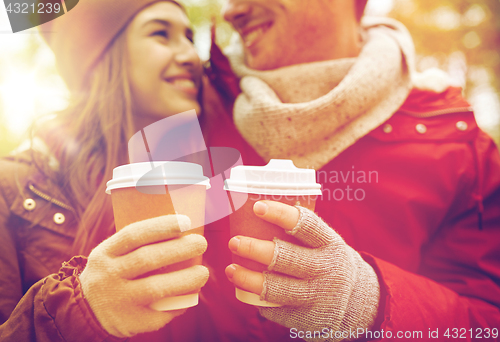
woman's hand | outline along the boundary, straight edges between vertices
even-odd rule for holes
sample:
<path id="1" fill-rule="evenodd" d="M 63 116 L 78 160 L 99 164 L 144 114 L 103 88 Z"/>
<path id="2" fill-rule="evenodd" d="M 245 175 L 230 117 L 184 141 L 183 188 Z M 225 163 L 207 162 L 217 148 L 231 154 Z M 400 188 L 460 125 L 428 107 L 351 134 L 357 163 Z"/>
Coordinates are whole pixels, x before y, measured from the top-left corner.
<path id="1" fill-rule="evenodd" d="M 198 234 L 190 234 L 180 237 L 181 233 L 189 229 L 191 224 L 189 218 L 183 215 L 168 215 L 137 222 L 127 226 L 100 244 L 90 253 L 86 267 L 79 277 L 84 295 L 101 326 L 110 334 L 119 337 L 129 337 L 139 333 L 157 330 L 170 322 L 173 318 L 182 314 L 185 310 L 161 312 L 149 308 L 150 304 L 162 298 L 197 291 L 205 284 L 209 276 L 208 269 L 200 265 L 169 273 L 138 278 L 148 272 L 201 255 L 206 251 L 207 243 L 204 237 Z"/>
<path id="2" fill-rule="evenodd" d="M 299 206 L 293 207 L 282 203 L 270 201 L 260 201 L 255 204 L 254 211 L 261 218 L 284 228 L 286 232 L 304 243 L 306 247 L 299 246 L 282 240 L 266 241 L 240 236 L 233 237 L 229 242 L 229 247 L 235 254 L 267 265 L 269 272 L 260 273 L 252 271 L 238 265 L 229 265 L 226 269 L 226 275 L 237 287 L 260 295 L 261 300 L 285 305 L 277 308 L 259 307 L 261 315 L 281 325 L 301 331 L 319 331 L 328 333 L 327 341 L 339 341 L 351 338 L 351 332 L 372 328 L 377 312 L 379 299 L 379 285 L 377 277 L 371 266 L 363 260 L 359 254 L 344 242 L 338 234 L 310 210 Z"/>

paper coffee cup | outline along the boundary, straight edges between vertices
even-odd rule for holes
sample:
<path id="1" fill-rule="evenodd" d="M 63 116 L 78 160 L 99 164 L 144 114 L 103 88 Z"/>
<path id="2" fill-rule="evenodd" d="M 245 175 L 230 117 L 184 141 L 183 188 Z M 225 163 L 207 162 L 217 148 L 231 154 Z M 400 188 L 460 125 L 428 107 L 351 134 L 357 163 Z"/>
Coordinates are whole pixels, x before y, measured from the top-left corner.
<path id="1" fill-rule="evenodd" d="M 231 169 L 230 178 L 226 180 L 224 189 L 229 191 L 231 197 L 236 201 L 242 196 L 248 196 L 246 203 L 229 217 L 231 237 L 238 235 L 247 236 L 259 239 L 272 241 L 276 237 L 282 240 L 302 245 L 300 241 L 284 232 L 283 228 L 263 220 L 254 214 L 253 209 L 255 202 L 262 200 L 272 200 L 291 205 L 300 205 L 314 211 L 317 196 L 321 194 L 321 185 L 316 182 L 315 169 L 301 169 L 296 167 L 291 160 L 272 159 L 266 166 L 238 166 Z M 281 305 L 259 300 L 259 295 L 236 288 L 236 297 L 241 301 L 252 305 L 273 307 Z M 233 255 L 233 262 L 254 271 L 261 272 L 268 270 L 266 266 L 254 261 Z"/>
<path id="2" fill-rule="evenodd" d="M 182 214 L 188 216 L 191 220 L 191 229 L 182 234 L 204 234 L 204 225 L 206 190 L 210 187 L 209 179 L 203 175 L 203 170 L 201 166 L 196 164 L 183 162 L 145 162 L 119 166 L 113 170 L 113 179 L 108 182 L 106 192 L 111 194 L 115 223 L 117 231 L 132 223 L 168 214 Z M 177 296 L 164 298 L 154 303 L 150 307 L 159 311 L 167 311 L 191 307 L 198 304 L 198 293 L 190 293 Z M 168 266 L 154 272 L 154 274 L 171 272 L 201 264 L 202 256 Z"/>

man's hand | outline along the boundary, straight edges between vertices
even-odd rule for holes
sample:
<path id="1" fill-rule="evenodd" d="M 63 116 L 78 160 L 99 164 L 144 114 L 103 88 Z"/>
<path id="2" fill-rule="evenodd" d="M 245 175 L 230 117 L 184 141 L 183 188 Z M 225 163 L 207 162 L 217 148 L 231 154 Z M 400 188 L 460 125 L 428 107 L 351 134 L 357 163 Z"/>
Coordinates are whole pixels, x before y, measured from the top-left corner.
<path id="1" fill-rule="evenodd" d="M 275 247 L 275 242 L 262 240 L 241 236 L 235 236 L 229 242 L 229 248 L 235 254 L 242 257 L 253 260 L 268 266 L 272 263 Z M 271 223 L 278 225 L 287 231 L 291 231 L 297 224 L 299 217 L 299 210 L 292 206 L 278 202 L 272 201 L 260 201 L 255 203 L 254 208 L 254 213 L 259 217 Z M 264 276 L 262 273 L 249 270 L 236 264 L 231 264 L 226 269 L 226 274 L 230 281 L 234 283 L 237 287 L 260 295 L 263 288 Z"/>
<path id="2" fill-rule="evenodd" d="M 380 293 L 378 279 L 372 267 L 362 259 L 358 253 L 345 243 L 341 237 L 312 211 L 299 206 L 294 207 L 274 201 L 262 201 L 256 203 L 254 207 L 255 214 L 267 221 L 276 224 L 303 243 L 304 247 L 277 239 L 271 242 L 240 236 L 233 237 L 229 243 L 229 248 L 236 254 L 261 263 L 267 266 L 269 271 L 262 273 L 254 272 L 237 265 L 231 265 L 226 268 L 226 275 L 237 287 L 260 295 L 261 300 L 284 305 L 277 308 L 259 307 L 261 315 L 281 325 L 303 331 L 332 331 L 329 341 L 341 341 L 353 331 L 368 329 L 373 325 L 377 312 Z"/>

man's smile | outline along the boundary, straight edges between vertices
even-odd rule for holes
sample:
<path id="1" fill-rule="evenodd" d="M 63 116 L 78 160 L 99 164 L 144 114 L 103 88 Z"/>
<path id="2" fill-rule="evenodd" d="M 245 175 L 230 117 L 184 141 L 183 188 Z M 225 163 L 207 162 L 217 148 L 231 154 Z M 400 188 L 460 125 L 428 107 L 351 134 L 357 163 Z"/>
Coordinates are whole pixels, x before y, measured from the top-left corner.
<path id="1" fill-rule="evenodd" d="M 248 26 L 243 29 L 239 30 L 240 35 L 244 43 L 245 47 L 249 48 L 255 45 L 270 28 L 272 27 L 273 23 L 272 21 L 266 21 L 266 22 L 254 24 L 252 26 Z"/>

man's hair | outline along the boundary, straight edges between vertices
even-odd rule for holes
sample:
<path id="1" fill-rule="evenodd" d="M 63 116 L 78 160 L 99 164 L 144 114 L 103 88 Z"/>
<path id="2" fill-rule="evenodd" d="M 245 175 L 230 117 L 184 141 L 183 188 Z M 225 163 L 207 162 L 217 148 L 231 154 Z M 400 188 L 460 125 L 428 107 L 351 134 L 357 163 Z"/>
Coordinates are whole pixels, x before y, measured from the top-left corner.
<path id="1" fill-rule="evenodd" d="M 368 0 L 355 0 L 356 20 L 357 18 L 358 22 L 360 21 L 362 17 Z"/>

